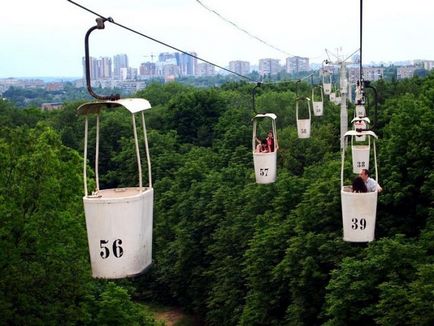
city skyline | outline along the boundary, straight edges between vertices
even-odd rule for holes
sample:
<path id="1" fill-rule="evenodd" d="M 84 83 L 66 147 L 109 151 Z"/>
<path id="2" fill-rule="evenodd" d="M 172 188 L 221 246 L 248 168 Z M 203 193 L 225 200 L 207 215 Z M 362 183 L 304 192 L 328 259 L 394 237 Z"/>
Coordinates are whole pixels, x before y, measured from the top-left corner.
<path id="1" fill-rule="evenodd" d="M 81 58 L 84 54 L 84 34 L 95 22 L 95 16 L 66 1 L 52 1 L 42 0 L 36 3 L 18 0 L 6 3 L 0 14 L 0 38 L 2 46 L 0 53 L 0 78 L 42 76 L 82 76 Z M 308 57 L 311 63 L 318 63 L 328 58 L 325 48 L 333 52 L 342 47 L 342 55 L 349 55 L 359 48 L 359 1 L 332 0 L 325 3 L 309 0 L 293 3 L 280 0 L 270 0 L 267 4 L 267 10 L 264 15 L 263 3 L 255 0 L 231 2 L 226 0 L 208 0 L 202 2 L 255 35 L 295 56 Z M 117 22 L 185 51 L 196 51 L 199 57 L 228 68 L 230 61 L 242 60 L 254 65 L 262 58 L 276 58 L 283 64 L 288 56 L 253 39 L 206 10 L 195 1 L 177 0 L 150 1 L 127 0 L 122 2 L 95 0 L 90 3 L 81 3 L 98 13 L 112 17 Z M 364 1 L 363 63 L 400 61 L 417 59 L 434 60 L 434 45 L 427 39 L 434 31 L 434 22 L 430 19 L 434 4 L 420 0 L 416 0 L 409 4 L 402 1 L 385 0 L 378 3 Z M 163 52 L 174 52 L 173 50 L 124 30 L 110 23 L 106 23 L 106 30 L 92 33 L 90 53 L 93 57 L 113 56 L 119 53 L 127 53 L 130 59 L 130 66 L 138 68 L 142 62 L 150 61 L 151 56 Z"/>

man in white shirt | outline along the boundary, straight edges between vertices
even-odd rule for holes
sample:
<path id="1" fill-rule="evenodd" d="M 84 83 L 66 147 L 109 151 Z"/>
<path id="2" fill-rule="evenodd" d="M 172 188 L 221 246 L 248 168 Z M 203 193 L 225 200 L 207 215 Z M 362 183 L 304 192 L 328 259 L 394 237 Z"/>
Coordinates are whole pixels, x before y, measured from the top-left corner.
<path id="1" fill-rule="evenodd" d="M 368 192 L 373 192 L 377 190 L 379 192 L 383 191 L 382 190 L 382 189 L 375 180 L 369 177 L 369 171 L 366 169 L 362 169 L 359 175 L 363 180 L 364 181 L 367 188 Z"/>

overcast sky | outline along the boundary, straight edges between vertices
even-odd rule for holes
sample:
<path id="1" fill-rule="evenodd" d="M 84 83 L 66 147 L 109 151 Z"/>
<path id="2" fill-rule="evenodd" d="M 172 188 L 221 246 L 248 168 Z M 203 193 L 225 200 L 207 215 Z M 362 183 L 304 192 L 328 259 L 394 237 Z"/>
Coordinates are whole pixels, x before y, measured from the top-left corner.
<path id="1" fill-rule="evenodd" d="M 327 59 L 326 49 L 333 53 L 340 49 L 342 55 L 349 55 L 359 48 L 359 28 L 360 0 L 201 0 L 202 3 L 262 40 L 292 55 L 309 57 L 312 63 Z M 96 16 L 64 0 L 3 0 L 0 9 L 0 77 L 49 76 L 82 76 L 82 66 L 81 59 L 84 55 L 84 37 L 87 30 L 94 25 Z M 257 66 L 259 58 L 277 58 L 283 63 L 287 55 L 252 38 L 207 10 L 195 0 L 77 0 L 77 2 L 106 17 L 111 17 L 118 23 L 186 51 L 196 51 L 198 56 L 221 66 L 227 66 L 230 60 L 246 60 Z M 434 60 L 434 1 L 424 0 L 364 0 L 363 51 L 363 63 L 421 59 Z M 129 57 L 131 66 L 136 67 L 142 62 L 151 60 L 151 55 L 173 50 L 139 36 L 106 22 L 106 30 L 93 32 L 91 36 L 90 55 L 96 57 L 126 53 Z"/>

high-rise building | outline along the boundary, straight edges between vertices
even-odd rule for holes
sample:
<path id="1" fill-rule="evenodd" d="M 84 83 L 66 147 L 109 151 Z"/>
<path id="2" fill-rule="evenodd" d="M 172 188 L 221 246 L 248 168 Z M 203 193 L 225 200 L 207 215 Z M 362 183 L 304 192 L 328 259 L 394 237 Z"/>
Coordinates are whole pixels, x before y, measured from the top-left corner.
<path id="1" fill-rule="evenodd" d="M 242 75 L 246 75 L 250 73 L 250 63 L 247 61 L 235 60 L 229 62 L 229 69 L 237 73 Z"/>
<path id="2" fill-rule="evenodd" d="M 156 64 L 151 62 L 141 63 L 139 70 L 139 74 L 141 77 L 150 78 L 156 76 Z"/>
<path id="3" fill-rule="evenodd" d="M 165 53 L 160 53 L 158 57 L 158 61 L 160 62 L 164 62 L 168 61 L 172 59 L 177 59 L 176 53 L 172 53 L 164 52 Z"/>
<path id="4" fill-rule="evenodd" d="M 406 66 L 404 67 L 397 67 L 397 79 L 399 79 L 412 78 L 417 68 L 416 66 Z"/>
<path id="5" fill-rule="evenodd" d="M 125 54 L 119 54 L 114 56 L 113 65 L 114 69 L 113 70 L 113 78 L 117 80 L 121 79 L 121 68 L 128 68 L 128 56 Z"/>
<path id="6" fill-rule="evenodd" d="M 363 67 L 363 79 L 366 80 L 375 81 L 380 79 L 383 78 L 384 72 L 384 68 L 382 67 Z M 358 67 L 350 67 L 348 70 L 348 77 L 349 82 L 354 84 L 355 83 L 360 79 L 360 68 Z"/>
<path id="7" fill-rule="evenodd" d="M 128 67 L 126 68 L 120 68 L 120 80 L 133 80 L 137 79 L 137 68 Z"/>
<path id="8" fill-rule="evenodd" d="M 180 71 L 180 75 L 183 76 L 191 76 L 195 75 L 197 62 L 197 59 L 187 54 L 183 53 L 179 53 L 178 59 L 177 61 Z M 197 52 L 190 52 L 191 55 L 197 56 Z"/>
<path id="9" fill-rule="evenodd" d="M 107 57 L 102 57 L 97 60 L 98 79 L 111 79 L 112 75 L 112 62 L 111 58 Z"/>
<path id="10" fill-rule="evenodd" d="M 286 60 L 286 72 L 290 74 L 292 74 L 310 70 L 309 62 L 309 58 L 305 57 L 294 56 L 292 57 L 288 57 Z"/>
<path id="11" fill-rule="evenodd" d="M 215 75 L 215 68 L 213 65 L 206 63 L 198 63 L 196 66 L 196 76 L 211 76 Z"/>
<path id="12" fill-rule="evenodd" d="M 280 72 L 281 71 L 281 67 L 279 63 L 280 59 L 265 58 L 259 60 L 259 73 L 261 76 L 268 75 L 274 75 Z"/>
<path id="13" fill-rule="evenodd" d="M 97 59 L 93 57 L 89 57 L 89 62 L 90 78 L 91 80 L 95 80 L 98 79 L 99 76 L 98 71 L 98 61 Z M 85 81 L 86 77 L 86 68 L 85 57 L 82 57 L 83 74 L 83 78 Z"/>

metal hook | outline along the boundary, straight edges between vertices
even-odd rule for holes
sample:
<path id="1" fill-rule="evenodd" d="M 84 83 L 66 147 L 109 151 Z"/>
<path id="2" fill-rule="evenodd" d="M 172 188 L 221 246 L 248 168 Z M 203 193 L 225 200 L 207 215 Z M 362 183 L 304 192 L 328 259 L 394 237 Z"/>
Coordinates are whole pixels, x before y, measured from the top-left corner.
<path id="1" fill-rule="evenodd" d="M 256 88 L 260 87 L 262 84 L 261 82 L 257 82 L 257 83 L 253 89 L 252 90 L 252 100 L 253 110 L 255 114 L 257 114 L 255 102 Z"/>
<path id="2" fill-rule="evenodd" d="M 110 16 L 108 19 L 98 17 L 96 20 L 97 25 L 90 28 L 87 32 L 85 36 L 85 59 L 86 79 L 87 89 L 90 95 L 97 99 L 102 100 L 116 100 L 120 99 L 120 94 L 114 94 L 107 96 L 101 96 L 96 94 L 93 90 L 91 84 L 90 67 L 89 44 L 89 37 L 92 32 L 97 29 L 105 29 L 104 22 L 108 20 L 108 21 L 112 22 L 113 20 Z"/>

